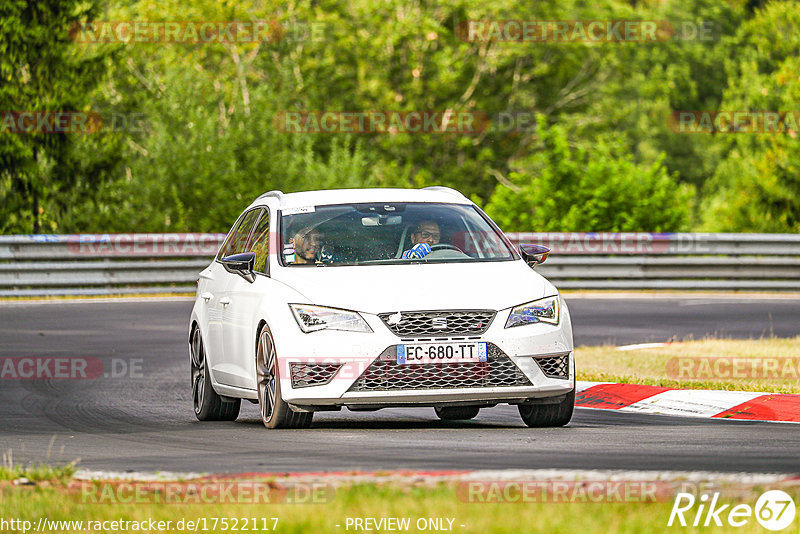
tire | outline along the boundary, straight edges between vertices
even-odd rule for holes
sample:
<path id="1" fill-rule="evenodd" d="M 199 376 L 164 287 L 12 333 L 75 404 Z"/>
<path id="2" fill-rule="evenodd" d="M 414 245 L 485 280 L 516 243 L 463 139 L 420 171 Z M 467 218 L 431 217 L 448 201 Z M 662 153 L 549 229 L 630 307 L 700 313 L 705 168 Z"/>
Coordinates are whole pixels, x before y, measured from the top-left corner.
<path id="1" fill-rule="evenodd" d="M 450 421 L 451 420 L 468 420 L 477 416 L 481 408 L 477 406 L 447 406 L 445 407 L 435 407 L 436 415 L 442 420 Z"/>
<path id="2" fill-rule="evenodd" d="M 575 388 L 566 397 L 563 401 L 555 404 L 521 404 L 517 406 L 521 417 L 528 427 L 559 427 L 564 426 L 570 421 L 574 411 L 575 399 Z"/>
<path id="3" fill-rule="evenodd" d="M 256 374 L 259 410 L 263 424 L 269 429 L 286 428 L 308 428 L 311 424 L 313 417 L 313 412 L 294 412 L 282 398 L 280 382 L 280 373 L 273 335 L 268 326 L 264 325 L 258 336 L 256 351 Z"/>
<path id="4" fill-rule="evenodd" d="M 241 399 L 235 399 L 227 397 L 223 398 L 214 391 L 207 366 L 206 352 L 199 328 L 195 327 L 190 338 L 190 360 L 193 404 L 196 417 L 201 421 L 234 421 L 238 416 L 241 404 Z"/>

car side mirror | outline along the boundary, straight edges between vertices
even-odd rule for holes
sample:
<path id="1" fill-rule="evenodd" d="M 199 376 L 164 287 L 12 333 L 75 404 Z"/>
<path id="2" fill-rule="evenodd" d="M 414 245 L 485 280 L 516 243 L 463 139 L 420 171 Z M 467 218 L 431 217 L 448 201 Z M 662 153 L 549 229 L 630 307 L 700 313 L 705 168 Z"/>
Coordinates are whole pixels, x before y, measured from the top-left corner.
<path id="1" fill-rule="evenodd" d="M 254 268 L 256 255 L 254 252 L 246 252 L 232 255 L 222 258 L 221 262 L 226 270 L 232 273 L 239 275 L 252 284 L 255 280 Z"/>
<path id="2" fill-rule="evenodd" d="M 550 252 L 549 248 L 541 245 L 531 244 L 520 244 L 519 249 L 522 256 L 526 263 L 533 268 L 537 265 L 545 262 Z"/>

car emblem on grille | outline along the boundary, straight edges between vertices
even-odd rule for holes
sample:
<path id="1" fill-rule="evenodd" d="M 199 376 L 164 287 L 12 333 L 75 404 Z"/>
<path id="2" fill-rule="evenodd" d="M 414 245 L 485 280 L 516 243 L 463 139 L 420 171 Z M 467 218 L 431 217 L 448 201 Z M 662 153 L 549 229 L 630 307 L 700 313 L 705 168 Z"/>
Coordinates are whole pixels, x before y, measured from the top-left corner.
<path id="1" fill-rule="evenodd" d="M 446 329 L 448 325 L 447 324 L 447 318 L 445 317 L 436 317 L 432 318 L 432 324 L 433 328 L 438 329 Z"/>
<path id="2" fill-rule="evenodd" d="M 387 318 L 386 322 L 391 325 L 394 325 L 400 323 L 402 319 L 402 315 L 401 312 L 396 312 L 398 313 L 393 314 Z"/>

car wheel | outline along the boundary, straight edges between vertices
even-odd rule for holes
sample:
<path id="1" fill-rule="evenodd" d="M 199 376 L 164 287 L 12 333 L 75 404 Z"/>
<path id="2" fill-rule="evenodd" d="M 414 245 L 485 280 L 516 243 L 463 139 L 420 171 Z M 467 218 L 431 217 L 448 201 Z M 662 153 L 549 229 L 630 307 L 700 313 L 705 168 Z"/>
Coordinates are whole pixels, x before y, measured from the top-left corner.
<path id="1" fill-rule="evenodd" d="M 208 370 L 205 348 L 199 328 L 195 328 L 191 336 L 190 351 L 192 391 L 194 410 L 197 419 L 201 421 L 232 421 L 237 418 L 240 410 L 241 399 L 223 398 L 214 391 Z"/>
<path id="2" fill-rule="evenodd" d="M 562 401 L 552 404 L 519 404 L 518 409 L 521 417 L 528 427 L 558 427 L 566 425 L 570 421 L 573 414 L 575 401 L 575 388 Z"/>
<path id="3" fill-rule="evenodd" d="M 477 416 L 480 410 L 480 407 L 474 406 L 450 406 L 448 407 L 435 407 L 436 415 L 442 420 L 468 420 Z"/>
<path id="4" fill-rule="evenodd" d="M 313 420 L 313 412 L 294 412 L 282 398 L 281 392 L 279 366 L 273 336 L 268 326 L 265 324 L 259 335 L 256 353 L 256 372 L 259 407 L 262 421 L 267 428 L 308 428 Z"/>

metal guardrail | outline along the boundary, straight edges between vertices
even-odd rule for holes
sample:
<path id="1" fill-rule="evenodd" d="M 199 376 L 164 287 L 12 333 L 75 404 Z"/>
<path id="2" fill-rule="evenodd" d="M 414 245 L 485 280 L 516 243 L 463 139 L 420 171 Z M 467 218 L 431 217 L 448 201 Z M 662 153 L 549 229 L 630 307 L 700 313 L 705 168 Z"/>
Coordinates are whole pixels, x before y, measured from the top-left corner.
<path id="1" fill-rule="evenodd" d="M 225 234 L 79 234 L 75 235 L 28 235 L 0 236 L 0 296 L 92 295 L 171 292 L 180 293 L 191 293 L 195 291 L 198 273 L 208 265 L 225 238 Z"/>
<path id="2" fill-rule="evenodd" d="M 548 246 L 553 250 L 547 262 L 536 269 L 560 287 L 567 289 L 649 289 L 800 290 L 800 234 L 614 233 L 518 233 L 508 235 L 516 243 L 536 243 Z M 210 263 L 226 234 L 83 234 L 79 235 L 44 235 L 0 236 L 0 296 L 28 296 L 170 292 L 189 293 L 194 291 L 198 272 Z"/>

